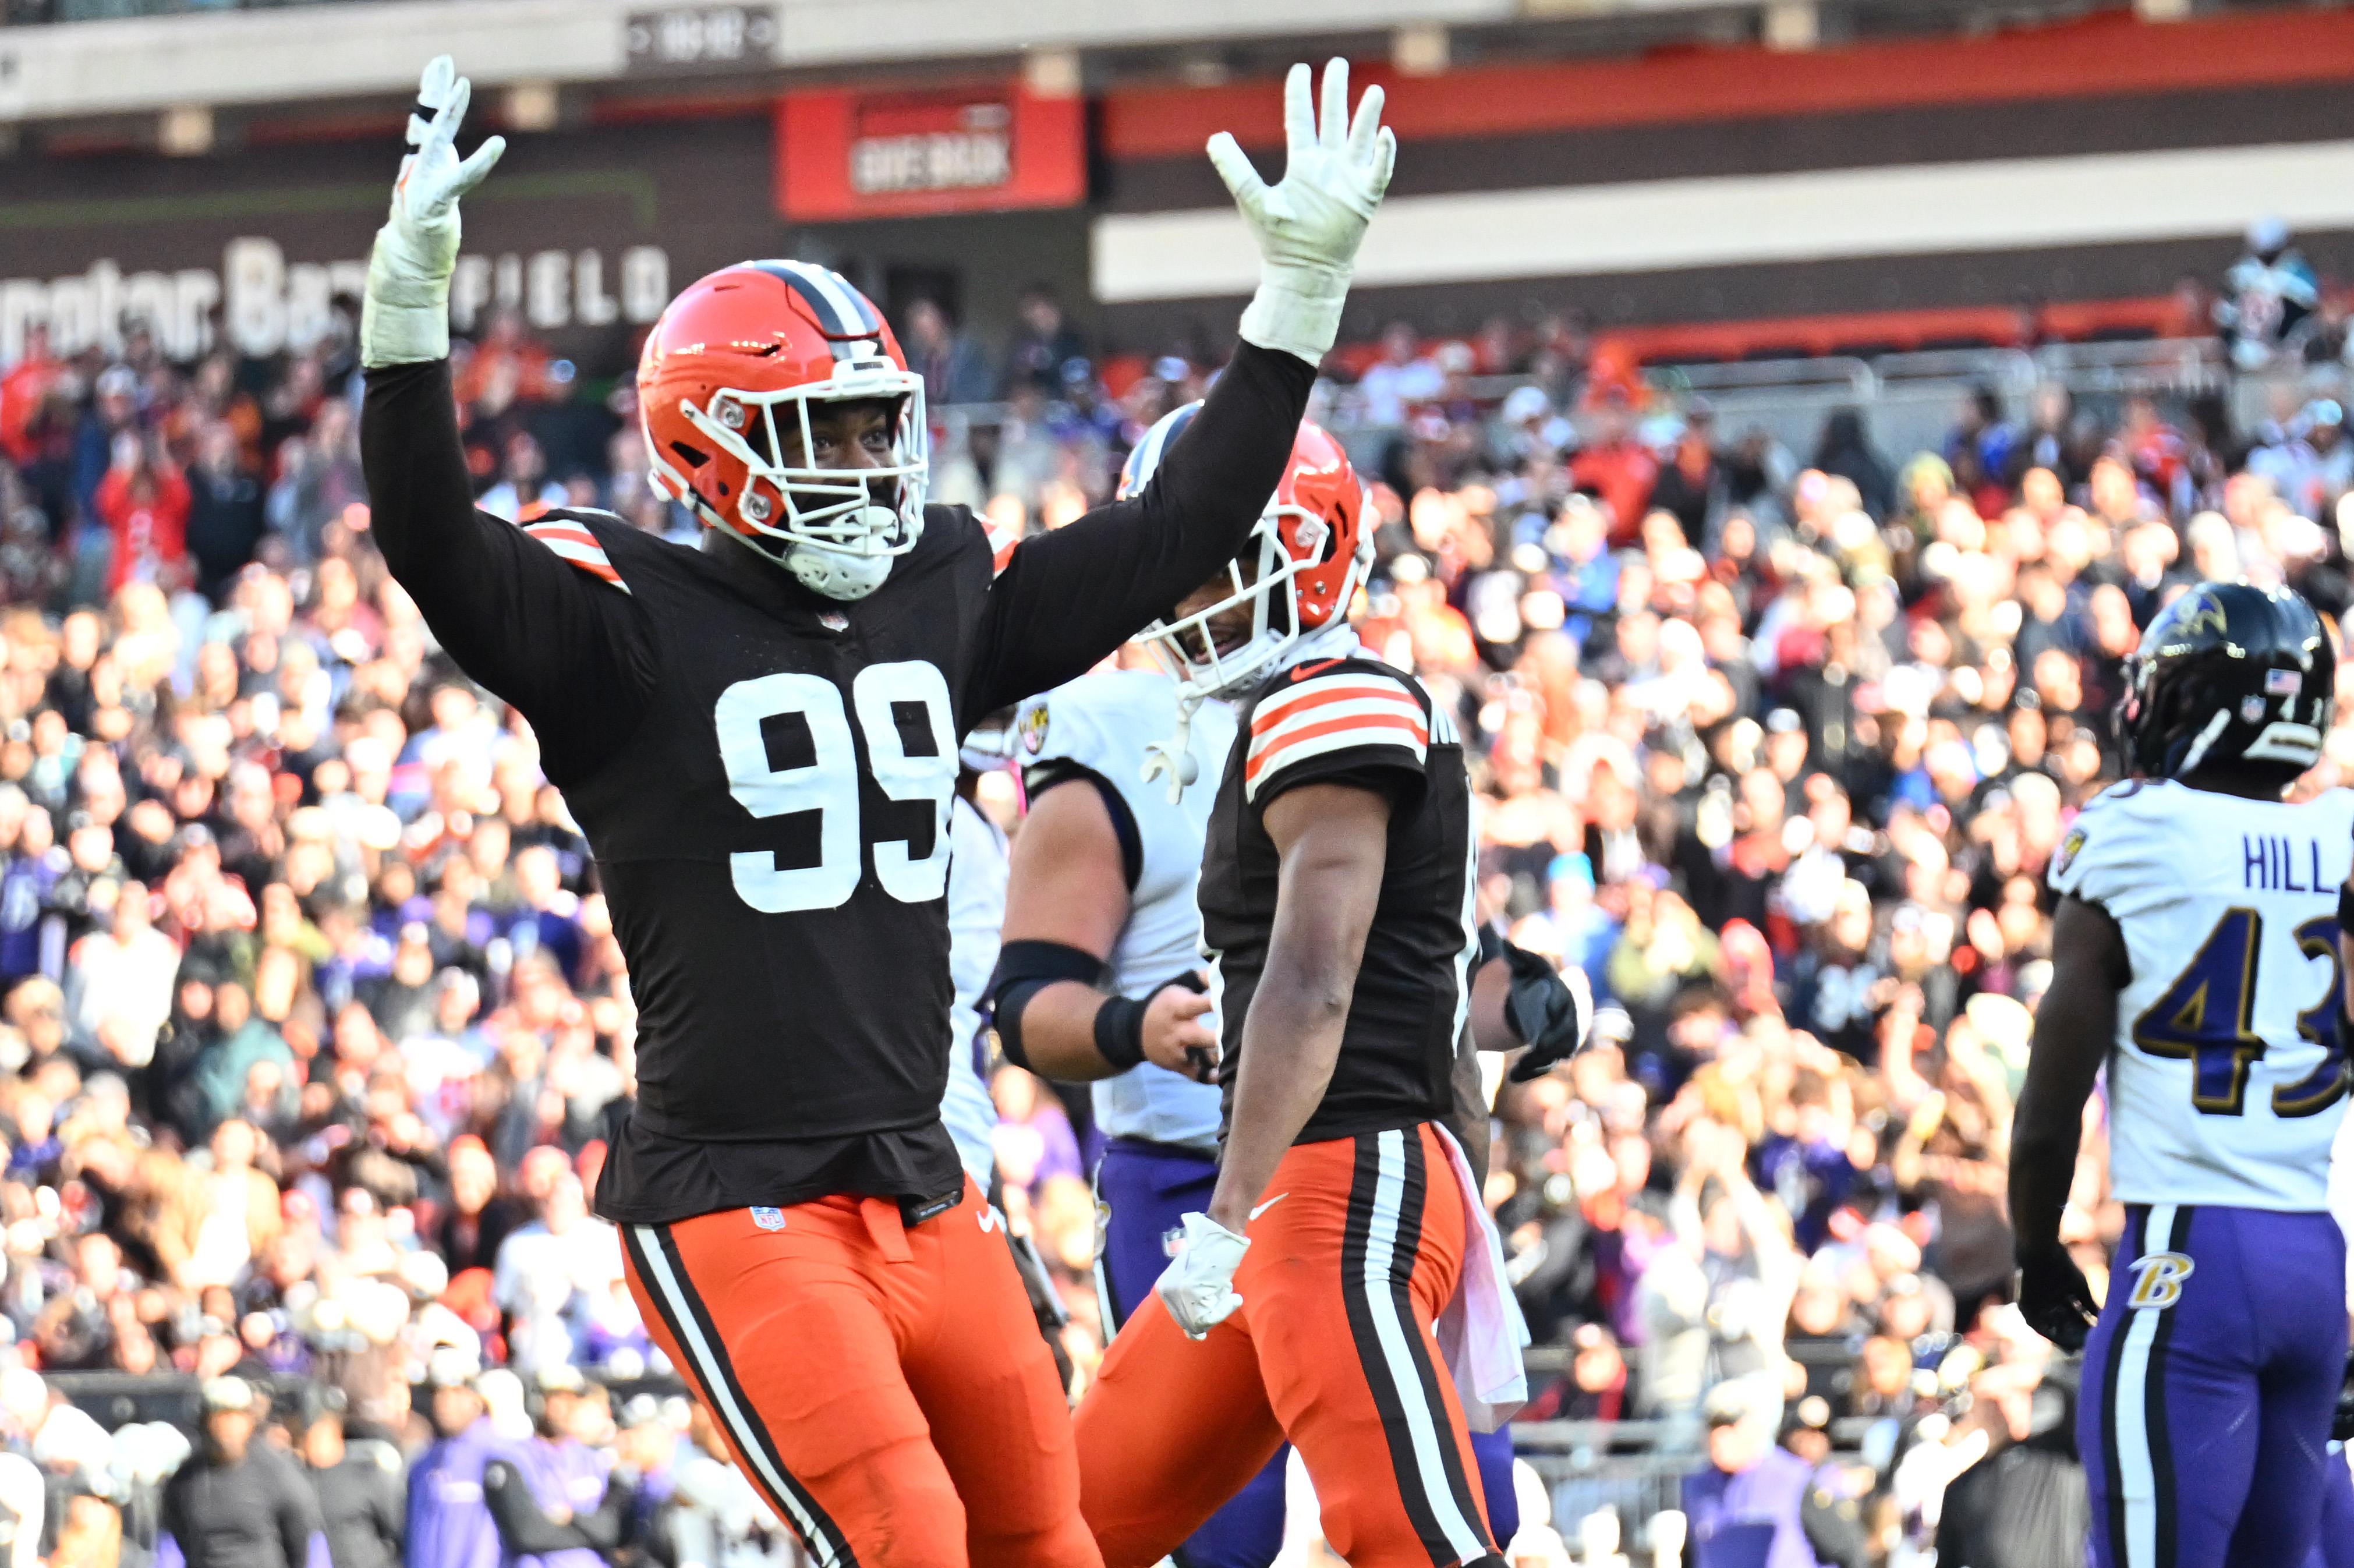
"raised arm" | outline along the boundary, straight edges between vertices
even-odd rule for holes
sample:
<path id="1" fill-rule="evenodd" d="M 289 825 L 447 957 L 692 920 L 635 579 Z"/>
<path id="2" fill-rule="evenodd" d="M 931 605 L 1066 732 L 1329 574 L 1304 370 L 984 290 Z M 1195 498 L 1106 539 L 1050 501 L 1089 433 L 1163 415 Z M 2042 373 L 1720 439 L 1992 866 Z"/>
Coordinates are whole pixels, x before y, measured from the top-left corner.
<path id="1" fill-rule="evenodd" d="M 551 778 L 576 778 L 627 737 L 652 687 L 652 640 L 642 608 L 611 581 L 576 566 L 531 534 L 476 509 L 455 418 L 448 360 L 448 295 L 459 242 L 458 198 L 487 174 L 504 144 L 495 136 L 461 163 L 452 143 L 471 90 L 444 56 L 427 69 L 419 99 L 438 111 L 429 124 L 412 116 L 409 137 L 419 149 L 404 162 L 388 218 L 374 242 L 360 339 L 368 383 L 360 438 L 374 533 L 391 573 L 413 597 L 438 639 L 468 674 L 523 710 L 540 735 Z"/>
<path id="2" fill-rule="evenodd" d="M 2020 1274 L 2019 1303 L 2031 1326 L 2066 1351 L 2081 1348 L 2097 1309 L 2087 1283 L 2059 1238 L 2061 1221 L 2075 1173 L 2084 1106 L 2115 1035 L 2117 1000 L 2130 975 L 2123 935 L 2105 910 L 2072 895 L 2062 899 L 2053 922 L 2053 979 L 2035 1018 L 2030 1062 L 2012 1126 L 2009 1197 Z"/>
<path id="3" fill-rule="evenodd" d="M 990 591 L 970 670 L 966 714 L 981 714 L 1081 675 L 1236 556 L 1282 476 L 1314 377 L 1312 367 L 1293 356 L 1244 342 L 1142 493 L 1107 504 L 1061 530 L 1030 538 L 1017 546 Z"/>
<path id="4" fill-rule="evenodd" d="M 1395 142 L 1380 120 L 1382 90 L 1368 89 L 1350 121 L 1346 62 L 1335 58 L 1324 73 L 1321 120 L 1311 105 L 1309 68 L 1295 65 L 1286 83 L 1287 170 L 1278 185 L 1264 185 L 1231 136 L 1222 132 L 1209 143 L 1209 154 L 1235 196 L 1262 257 L 1260 284 L 1240 323 L 1241 346 L 1204 405 L 1140 494 L 1100 509 L 1063 530 L 1023 543 L 994 584 L 968 669 L 964 715 L 980 714 L 1080 674 L 1235 556 L 1282 476 L 1317 366 L 1334 342 L 1358 244 L 1389 180 Z"/>

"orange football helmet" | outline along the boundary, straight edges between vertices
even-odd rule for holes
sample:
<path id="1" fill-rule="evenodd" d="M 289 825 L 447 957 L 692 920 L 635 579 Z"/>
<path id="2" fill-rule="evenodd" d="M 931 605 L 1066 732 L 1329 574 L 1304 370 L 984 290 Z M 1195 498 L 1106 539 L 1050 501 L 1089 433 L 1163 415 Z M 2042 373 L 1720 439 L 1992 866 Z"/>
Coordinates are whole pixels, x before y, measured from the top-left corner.
<path id="1" fill-rule="evenodd" d="M 1199 612 L 1153 621 L 1132 640 L 1148 645 L 1192 698 L 1229 695 L 1276 669 L 1282 657 L 1299 639 L 1343 618 L 1373 556 L 1366 493 L 1341 444 L 1323 429 L 1303 421 L 1280 481 L 1245 546 L 1245 556 L 1230 561 L 1222 579 L 1232 590 Z M 1150 429 L 1123 467 L 1119 496 L 1138 494 L 1201 407 L 1197 401 L 1167 414 Z M 1252 607 L 1251 635 L 1232 649 L 1220 650 L 1210 623 L 1246 602 Z"/>
<path id="2" fill-rule="evenodd" d="M 920 539 L 928 474 L 928 436 L 922 377 L 910 371 L 895 336 L 872 302 L 837 273 L 806 262 L 769 260 L 740 263 L 701 279 L 672 301 L 648 336 L 636 379 L 652 487 L 686 506 L 706 525 L 727 530 L 822 595 L 844 601 L 863 598 L 885 580 L 893 561 Z M 810 467 L 811 403 L 889 399 L 898 405 L 891 462 L 854 471 Z M 798 432 L 800 460 L 787 467 L 785 435 Z"/>

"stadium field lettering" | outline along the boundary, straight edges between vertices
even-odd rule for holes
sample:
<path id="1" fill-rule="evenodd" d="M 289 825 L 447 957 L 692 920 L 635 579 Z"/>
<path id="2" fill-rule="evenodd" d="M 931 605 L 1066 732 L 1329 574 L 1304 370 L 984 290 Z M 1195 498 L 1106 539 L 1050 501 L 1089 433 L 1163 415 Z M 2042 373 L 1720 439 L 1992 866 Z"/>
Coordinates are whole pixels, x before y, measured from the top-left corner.
<path id="1" fill-rule="evenodd" d="M 28 329 L 46 324 L 53 354 L 68 357 L 95 344 L 111 356 L 121 355 L 125 332 L 143 325 L 172 359 L 193 360 L 214 346 L 217 327 L 241 354 L 256 357 L 309 347 L 327 329 L 336 296 L 359 297 L 366 276 L 365 260 L 288 262 L 283 247 L 273 238 L 244 236 L 227 244 L 220 269 L 129 271 L 112 258 L 99 258 L 84 272 L 50 279 L 16 278 L 0 281 L 0 364 L 12 364 L 22 355 Z M 538 331 L 652 322 L 671 299 L 669 255 L 661 246 L 626 248 L 613 261 L 598 249 L 461 256 L 451 284 L 451 324 L 470 333 L 492 309 L 514 308 Z"/>

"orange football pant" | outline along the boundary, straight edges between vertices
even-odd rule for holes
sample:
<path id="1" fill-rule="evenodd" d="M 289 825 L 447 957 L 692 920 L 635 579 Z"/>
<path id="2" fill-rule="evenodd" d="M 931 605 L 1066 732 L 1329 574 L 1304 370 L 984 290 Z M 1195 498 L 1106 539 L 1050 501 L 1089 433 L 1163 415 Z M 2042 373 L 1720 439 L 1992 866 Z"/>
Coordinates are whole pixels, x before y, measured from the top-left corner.
<path id="1" fill-rule="evenodd" d="M 651 1333 L 708 1409 L 743 1471 L 823 1568 L 1096 1568 L 1101 1560 L 1081 1520 L 1072 1425 L 1051 1352 L 1040 1334 L 997 1218 L 969 1179 L 960 1205 L 909 1228 L 895 1200 L 839 1194 L 777 1210 L 733 1209 L 668 1225 L 622 1225 L 628 1281 Z"/>
<path id="2" fill-rule="evenodd" d="M 1497 1560 L 1463 1414 L 1431 1326 L 1454 1292 L 1466 1241 L 1462 1192 L 1437 1131 L 1426 1126 L 1295 1146 L 1279 1165 L 1247 1233 L 1252 1243 L 1234 1279 L 1244 1304 L 1199 1342 L 1188 1341 L 1155 1294 L 1145 1298 L 1117 1336 L 1076 1416 L 1084 1512 L 1109 1568 L 1146 1568 L 1173 1550 L 1258 1471 L 1286 1437 L 1299 1449 L 1316 1489 L 1326 1542 L 1353 1568 L 1421 1568 Z"/>

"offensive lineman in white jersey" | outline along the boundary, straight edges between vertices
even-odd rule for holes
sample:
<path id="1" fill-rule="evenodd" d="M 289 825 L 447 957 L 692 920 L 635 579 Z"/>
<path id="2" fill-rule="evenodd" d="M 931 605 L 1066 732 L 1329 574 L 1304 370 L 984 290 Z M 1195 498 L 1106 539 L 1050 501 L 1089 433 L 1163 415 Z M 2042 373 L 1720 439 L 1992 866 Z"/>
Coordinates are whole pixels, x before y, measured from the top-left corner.
<path id="1" fill-rule="evenodd" d="M 1024 705 L 1016 725 L 1032 807 L 1013 854 L 1002 954 L 991 993 L 1000 1041 L 1010 1057 L 1050 1077 L 1093 1081 L 1097 1121 L 1109 1140 L 1096 1181 L 1108 1217 L 1097 1265 L 1106 1330 L 1123 1324 L 1167 1266 L 1186 1211 L 1203 1209 L 1216 1181 L 1221 1099 L 1210 1078 L 1218 1042 L 1214 998 L 1202 994 L 1201 920 L 1195 893 L 1216 779 L 1235 741 L 1235 714 L 1220 696 L 1255 683 L 1289 649 L 1348 631 L 1344 614 L 1320 625 L 1263 591 L 1244 612 L 1256 620 L 1223 647 L 1214 671 L 1200 669 L 1165 627 L 1145 635 L 1178 680 L 1140 670 L 1090 674 Z M 1282 1545 L 1286 1448 L 1172 1555 L 1181 1568 L 1266 1568 Z M 1577 1016 L 1566 988 L 1549 969 L 1522 978 L 1513 1001 L 1504 1000 L 1511 972 L 1502 966 L 1475 991 L 1476 1033 L 1493 1049 L 1516 1048 L 1527 1037 L 1553 1041 L 1529 1065 L 1539 1072 L 1575 1044 Z M 1475 1435 L 1497 1540 L 1510 1540 L 1516 1523 L 1508 1433 Z M 1304 425 L 1285 480 L 1270 502 L 1264 533 L 1298 504 L 1291 480 L 1305 468 L 1329 471 L 1334 446 L 1320 429 Z M 1190 405 L 1160 420 L 1129 457 L 1121 493 L 1140 490 L 1198 406 Z M 1264 561 L 1237 568 L 1238 579 L 1268 573 Z M 1539 1021 L 1571 1019 L 1564 1032 Z"/>
<path id="2" fill-rule="evenodd" d="M 951 862 L 947 888 L 952 985 L 950 1064 L 941 1106 L 941 1121 L 957 1148 L 960 1163 L 991 1206 L 992 1223 L 1003 1231 L 1043 1336 L 1051 1349 L 1066 1392 L 1072 1381 L 1072 1368 L 1060 1334 L 1069 1318 L 1030 1235 L 1015 1235 L 998 1213 L 994 1137 L 999 1119 L 989 1088 L 989 1026 L 980 1010 L 998 959 L 1006 904 L 1008 850 L 1006 836 L 976 803 L 980 778 L 1010 768 L 1012 734 L 994 719 L 968 735 L 960 748 L 960 778 L 950 813 Z"/>
<path id="3" fill-rule="evenodd" d="M 958 1149 L 960 1160 L 982 1193 L 991 1193 L 994 1171 L 993 1136 L 998 1119 L 989 1091 L 987 1025 L 979 1010 L 998 958 L 1006 901 L 1008 852 L 1006 837 L 980 809 L 973 798 L 979 777 L 1008 768 L 1010 735 L 1002 726 L 974 729 L 961 743 L 960 777 L 949 821 L 951 857 L 947 890 L 953 993 L 950 1012 L 950 1069 L 941 1106 L 942 1121 Z"/>
<path id="4" fill-rule="evenodd" d="M 2348 1344 L 2344 1237 L 2326 1207 L 2328 1155 L 2348 1086 L 2338 896 L 2354 857 L 2354 790 L 2289 805 L 2280 797 L 2317 760 L 2334 703 L 2335 652 L 2313 609 L 2293 592 L 2243 584 L 2201 584 L 2159 614 L 2130 662 L 2119 731 L 2138 777 L 2105 793 L 2077 818 L 2053 862 L 2055 976 L 2041 1008 L 2011 1147 L 2010 1195 L 2027 1320 L 2065 1350 L 2085 1348 L 2078 1437 L 2090 1489 L 2095 1568 L 2246 1568 L 2302 1563 L 2319 1526 L 2325 1454 Z M 2086 1097 L 2106 1064 L 2113 1187 L 2129 1219 L 2097 1325 L 2087 1283 L 2058 1239 Z"/>
<path id="5" fill-rule="evenodd" d="M 1013 853 L 995 1012 L 1000 1042 L 1009 1056 L 1050 1077 L 1093 1081 L 1096 1121 L 1108 1141 L 1095 1180 L 1106 1217 L 1097 1260 L 1098 1300 L 1108 1339 L 1161 1275 L 1183 1210 L 1199 1206 L 1215 1178 L 1221 1096 L 1208 1075 L 1216 1053 L 1216 1014 L 1202 985 L 1195 888 L 1212 789 L 1203 783 L 1172 801 L 1168 789 L 1143 778 L 1149 748 L 1172 734 L 1178 690 L 1158 671 L 1093 673 L 1024 705 L 1017 724 L 1032 808 Z M 1284 1455 L 1278 1453 L 1257 1478 L 1185 1543 L 1179 1559 L 1189 1568 L 1265 1568 L 1280 1546 L 1284 1516 Z M 1211 702 L 1195 713 L 1186 746 L 1203 778 L 1214 777 L 1233 740 L 1235 719 L 1225 704 Z"/>

